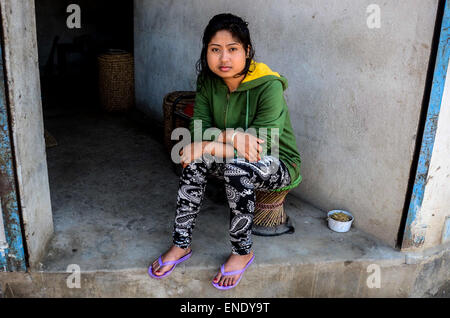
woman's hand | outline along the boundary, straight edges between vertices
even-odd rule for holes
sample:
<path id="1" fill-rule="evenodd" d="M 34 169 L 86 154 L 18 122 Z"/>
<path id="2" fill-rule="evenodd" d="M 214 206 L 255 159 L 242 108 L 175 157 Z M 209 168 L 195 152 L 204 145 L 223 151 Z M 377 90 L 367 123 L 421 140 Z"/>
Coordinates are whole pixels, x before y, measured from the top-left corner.
<path id="1" fill-rule="evenodd" d="M 226 143 L 220 142 L 216 141 L 218 142 L 212 142 L 205 147 L 204 153 L 207 153 L 211 155 L 219 162 L 223 162 L 223 159 L 232 158 L 234 158 L 234 148 L 230 143 Z"/>
<path id="2" fill-rule="evenodd" d="M 180 152 L 181 158 L 180 162 L 183 168 L 184 168 L 189 164 L 197 159 L 201 158 L 203 154 L 204 148 L 209 142 L 205 141 L 202 142 L 198 141 L 197 142 L 193 142 L 183 147 Z"/>
<path id="3" fill-rule="evenodd" d="M 239 155 L 243 155 L 249 162 L 255 162 L 261 159 L 262 146 L 259 144 L 265 142 L 264 140 L 256 137 L 248 133 L 236 132 L 231 141 L 232 145 L 237 151 Z"/>

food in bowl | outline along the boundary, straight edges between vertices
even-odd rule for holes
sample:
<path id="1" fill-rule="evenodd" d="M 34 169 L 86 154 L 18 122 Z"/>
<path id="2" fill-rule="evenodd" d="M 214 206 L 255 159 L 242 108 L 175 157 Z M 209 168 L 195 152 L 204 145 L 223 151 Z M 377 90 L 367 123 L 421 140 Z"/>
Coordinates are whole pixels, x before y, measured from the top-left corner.
<path id="1" fill-rule="evenodd" d="M 331 218 L 337 221 L 343 222 L 347 222 L 353 219 L 352 218 L 352 217 L 346 214 L 341 212 L 337 212 L 330 215 L 330 219 Z"/>

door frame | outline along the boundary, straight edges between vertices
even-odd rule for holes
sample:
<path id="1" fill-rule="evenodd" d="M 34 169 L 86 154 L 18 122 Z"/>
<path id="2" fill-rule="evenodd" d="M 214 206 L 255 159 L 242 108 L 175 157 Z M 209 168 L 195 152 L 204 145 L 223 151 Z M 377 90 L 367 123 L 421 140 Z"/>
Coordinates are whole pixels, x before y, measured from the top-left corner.
<path id="1" fill-rule="evenodd" d="M 19 210 L 16 182 L 16 171 L 13 156 L 12 146 L 10 134 L 10 119 L 7 102 L 3 54 L 3 41 L 0 41 L 0 271 L 25 271 L 27 267 L 26 263 L 21 220 Z M 0 27 L 0 38 L 3 39 L 3 33 Z"/>
<path id="2" fill-rule="evenodd" d="M 411 189 L 406 198 L 407 210 L 403 217 L 399 233 L 399 241 L 402 250 L 415 249 L 421 248 L 424 245 L 426 237 L 426 224 L 422 224 L 414 225 L 422 218 L 424 213 L 421 209 L 425 193 L 436 134 L 438 121 L 441 108 L 447 73 L 450 54 L 450 2 L 446 0 L 443 3 L 443 10 L 438 10 L 438 14 L 442 14 L 442 22 L 439 29 L 439 38 L 438 47 L 435 58 L 431 88 L 423 132 L 417 162 L 417 167 L 415 170 L 414 181 Z M 422 131 L 418 131 L 419 137 Z M 419 130 L 423 129 L 419 126 Z M 439 18 L 436 22 L 439 23 Z"/>
<path id="3" fill-rule="evenodd" d="M 9 270 L 39 269 L 41 260 L 54 233 L 44 134 L 44 130 L 38 57 L 35 5 L 35 1 L 0 0 L 0 11 L 2 34 L 4 84 L 6 101 L 5 106 L 7 110 L 12 163 L 11 168 L 11 176 L 15 181 L 15 189 L 17 208 L 13 235 L 17 241 L 21 238 L 23 254 L 20 259 L 23 265 Z M 8 243 L 10 249 L 16 246 Z M 17 235 L 20 227 L 22 235 Z"/>

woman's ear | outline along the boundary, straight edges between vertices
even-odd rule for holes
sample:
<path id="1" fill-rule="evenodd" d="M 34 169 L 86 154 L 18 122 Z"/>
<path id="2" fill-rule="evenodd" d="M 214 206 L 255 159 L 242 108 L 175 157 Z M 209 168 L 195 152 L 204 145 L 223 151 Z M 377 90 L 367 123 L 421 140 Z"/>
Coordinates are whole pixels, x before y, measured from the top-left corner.
<path id="1" fill-rule="evenodd" d="M 246 58 L 249 58 L 251 47 L 249 44 L 247 50 Z"/>

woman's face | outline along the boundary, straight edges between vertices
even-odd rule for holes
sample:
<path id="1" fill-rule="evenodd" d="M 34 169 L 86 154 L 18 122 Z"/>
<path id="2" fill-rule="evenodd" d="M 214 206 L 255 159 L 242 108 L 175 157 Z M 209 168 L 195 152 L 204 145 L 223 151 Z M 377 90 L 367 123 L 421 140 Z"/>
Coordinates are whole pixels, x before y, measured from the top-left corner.
<path id="1" fill-rule="evenodd" d="M 245 67 L 247 53 L 240 42 L 232 36 L 230 32 L 226 30 L 220 30 L 212 37 L 207 50 L 207 62 L 211 71 L 223 79 L 233 78 L 237 74 L 243 71 Z"/>

